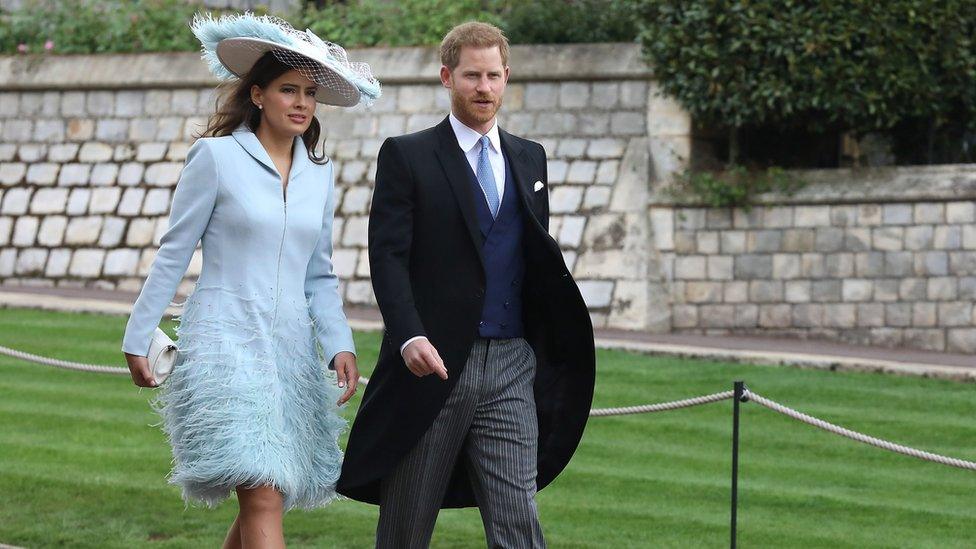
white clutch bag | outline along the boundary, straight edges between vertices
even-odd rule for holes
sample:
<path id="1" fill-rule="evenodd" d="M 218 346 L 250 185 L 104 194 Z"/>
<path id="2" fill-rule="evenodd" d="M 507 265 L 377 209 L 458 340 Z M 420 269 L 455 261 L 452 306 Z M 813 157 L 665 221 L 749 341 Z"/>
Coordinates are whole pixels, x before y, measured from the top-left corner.
<path id="1" fill-rule="evenodd" d="M 173 370 L 177 357 L 177 348 L 174 343 L 164 331 L 157 327 L 154 332 L 150 344 L 149 351 L 147 356 L 151 372 L 157 383 L 161 385 Z"/>

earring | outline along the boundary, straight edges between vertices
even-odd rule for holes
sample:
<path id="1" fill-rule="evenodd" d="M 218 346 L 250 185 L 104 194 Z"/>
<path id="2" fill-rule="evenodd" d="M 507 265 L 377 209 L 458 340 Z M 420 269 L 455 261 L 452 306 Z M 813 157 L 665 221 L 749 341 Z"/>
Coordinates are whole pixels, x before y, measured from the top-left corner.
<path id="1" fill-rule="evenodd" d="M 259 104 L 257 106 L 259 110 L 263 110 L 263 105 Z"/>

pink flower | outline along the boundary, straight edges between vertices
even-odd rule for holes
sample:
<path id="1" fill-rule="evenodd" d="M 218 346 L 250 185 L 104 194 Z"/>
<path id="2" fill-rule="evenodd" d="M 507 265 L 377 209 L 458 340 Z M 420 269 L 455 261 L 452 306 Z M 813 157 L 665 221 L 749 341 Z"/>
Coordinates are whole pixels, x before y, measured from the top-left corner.
<path id="1" fill-rule="evenodd" d="M 19 43 L 17 47 L 17 51 L 20 53 L 27 53 L 29 49 L 27 45 L 23 43 Z"/>
<path id="2" fill-rule="evenodd" d="M 54 49 L 54 42 L 51 40 L 47 40 L 44 44 L 44 48 L 46 51 L 50 51 Z"/>

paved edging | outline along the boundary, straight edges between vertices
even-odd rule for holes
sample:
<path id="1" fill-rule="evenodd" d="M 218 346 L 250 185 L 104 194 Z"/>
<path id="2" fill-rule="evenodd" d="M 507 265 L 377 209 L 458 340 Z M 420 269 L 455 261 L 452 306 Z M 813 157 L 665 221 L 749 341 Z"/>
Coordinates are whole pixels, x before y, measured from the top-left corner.
<path id="1" fill-rule="evenodd" d="M 854 371 L 906 375 L 965 381 L 976 381 L 976 369 L 957 366 L 921 363 L 913 364 L 881 359 L 838 355 L 739 349 L 635 341 L 620 338 L 596 337 L 596 346 L 601 349 L 623 350 L 653 355 L 660 355 L 766 365 L 786 366 L 837 371 Z M 131 304 L 118 301 L 29 293 L 0 291 L 0 308 L 31 308 L 69 312 L 80 312 L 127 315 L 131 308 Z M 349 320 L 350 327 L 359 331 L 378 331 L 382 329 L 382 321 L 354 318 Z M 168 307 L 167 314 L 179 313 L 178 307 Z"/>

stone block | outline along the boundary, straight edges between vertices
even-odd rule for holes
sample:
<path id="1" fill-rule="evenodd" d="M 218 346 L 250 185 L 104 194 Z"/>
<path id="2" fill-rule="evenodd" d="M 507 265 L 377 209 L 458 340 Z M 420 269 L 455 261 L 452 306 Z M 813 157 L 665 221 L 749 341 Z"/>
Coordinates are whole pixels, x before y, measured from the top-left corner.
<path id="1" fill-rule="evenodd" d="M 617 160 L 605 160 L 600 162 L 596 174 L 595 183 L 602 185 L 611 185 L 616 182 L 619 171 L 620 162 Z"/>
<path id="2" fill-rule="evenodd" d="M 0 164 L 0 183 L 4 186 L 11 186 L 20 184 L 24 179 L 24 177 L 27 172 L 27 165 L 23 163 L 4 163 Z"/>
<path id="3" fill-rule="evenodd" d="M 129 125 L 129 132 L 128 136 L 130 141 L 137 142 L 143 142 L 155 140 L 158 132 L 158 123 L 156 119 L 152 118 L 133 118 Z"/>
<path id="4" fill-rule="evenodd" d="M 51 145 L 48 150 L 48 160 L 53 163 L 58 163 L 71 162 L 76 160 L 80 147 L 78 143 L 58 143 L 60 144 Z"/>
<path id="5" fill-rule="evenodd" d="M 584 82 L 564 82 L 560 84 L 559 93 L 559 107 L 566 109 L 577 109 L 586 107 L 589 104 L 590 92 L 589 84 Z"/>
<path id="6" fill-rule="evenodd" d="M 860 327 L 883 327 L 885 318 L 885 305 L 880 303 L 857 303 L 857 325 Z"/>
<path id="7" fill-rule="evenodd" d="M 372 192 L 370 188 L 365 186 L 356 186 L 348 189 L 345 193 L 343 198 L 341 211 L 346 214 L 360 214 L 367 213 L 370 198 Z"/>
<path id="8" fill-rule="evenodd" d="M 532 110 L 547 110 L 554 109 L 557 105 L 560 94 L 559 85 L 552 83 L 528 83 L 525 87 L 524 105 L 525 109 Z"/>
<path id="9" fill-rule="evenodd" d="M 961 276 L 976 274 L 976 252 L 963 251 L 949 252 L 949 273 L 954 275 Z"/>
<path id="10" fill-rule="evenodd" d="M 966 201 L 964 202 L 951 202 L 946 205 L 946 222 L 952 224 L 966 224 L 976 222 L 976 204 L 972 201 Z"/>
<path id="11" fill-rule="evenodd" d="M 41 161 L 45 156 L 47 152 L 47 145 L 42 143 L 27 143 L 19 146 L 18 155 L 17 153 L 18 159 L 22 162 L 29 164 L 35 163 Z"/>
<path id="12" fill-rule="evenodd" d="M 590 141 L 586 151 L 586 155 L 591 158 L 602 159 L 619 158 L 623 156 L 626 146 L 626 141 L 622 139 L 603 138 Z"/>
<path id="13" fill-rule="evenodd" d="M 142 214 L 149 216 L 165 214 L 169 211 L 170 203 L 170 190 L 157 188 L 148 190 L 143 205 Z"/>
<path id="14" fill-rule="evenodd" d="M 699 253 L 704 254 L 717 254 L 719 251 L 719 241 L 718 232 L 712 231 L 701 231 L 696 234 L 696 248 Z"/>
<path id="15" fill-rule="evenodd" d="M 945 222 L 945 205 L 941 203 L 918 203 L 914 205 L 914 223 L 919 224 L 939 224 Z"/>
<path id="16" fill-rule="evenodd" d="M 885 275 L 885 262 L 886 254 L 899 253 L 897 252 L 862 252 L 855 254 L 855 275 L 862 278 L 879 277 Z"/>
<path id="17" fill-rule="evenodd" d="M 962 229 L 958 226 L 948 226 L 944 225 L 935 227 L 932 248 L 939 250 L 956 250 L 962 248 Z"/>
<path id="18" fill-rule="evenodd" d="M 48 250 L 39 248 L 29 248 L 20 251 L 17 257 L 17 261 L 15 271 L 17 275 L 38 275 L 43 274 L 48 253 Z"/>
<path id="19" fill-rule="evenodd" d="M 128 138 L 129 119 L 100 119 L 96 121 L 95 134 L 100 141 L 105 141 L 114 143 L 119 142 L 126 141 Z"/>
<path id="20" fill-rule="evenodd" d="M 153 186 L 168 187 L 174 186 L 177 182 L 183 167 L 182 163 L 172 162 L 159 162 L 148 165 L 144 175 L 144 179 L 146 183 Z"/>
<path id="21" fill-rule="evenodd" d="M 100 275 L 106 252 L 105 250 L 91 249 L 79 249 L 74 252 L 69 268 L 69 274 L 79 277 L 88 278 L 94 278 Z"/>
<path id="22" fill-rule="evenodd" d="M 95 121 L 90 119 L 73 118 L 68 120 L 67 133 L 66 138 L 70 141 L 84 141 L 91 140 L 95 134 Z"/>
<path id="23" fill-rule="evenodd" d="M 566 183 L 589 184 L 594 182 L 597 167 L 597 163 L 593 161 L 588 161 L 579 160 L 571 162 L 566 179 Z"/>
<path id="24" fill-rule="evenodd" d="M 955 328 L 948 330 L 948 334 L 946 351 L 953 353 L 976 354 L 976 329 L 972 328 Z"/>
<path id="25" fill-rule="evenodd" d="M 144 168 L 142 164 L 137 162 L 127 162 L 121 166 L 117 178 L 118 184 L 124 186 L 134 186 L 139 184 L 143 181 Z"/>
<path id="26" fill-rule="evenodd" d="M 954 277 L 933 277 L 928 279 L 927 292 L 926 298 L 931 301 L 951 301 L 957 299 L 958 291 L 958 279 Z"/>
<path id="27" fill-rule="evenodd" d="M 913 208 L 911 204 L 885 204 L 883 208 L 882 220 L 885 225 L 906 225 L 912 223 L 913 215 Z"/>
<path id="28" fill-rule="evenodd" d="M 767 279 L 772 277 L 773 273 L 773 263 L 772 256 L 768 255 L 747 254 L 743 254 L 734 257 L 734 274 L 736 279 Z"/>
<path id="29" fill-rule="evenodd" d="M 595 309 L 610 307 L 614 284 L 612 281 L 595 280 L 583 280 L 578 282 L 579 287 L 584 300 L 588 308 Z"/>
<path id="30" fill-rule="evenodd" d="M 41 119 L 34 122 L 34 140 L 43 143 L 58 143 L 64 140 L 66 133 L 64 120 L 59 119 Z"/>
<path id="31" fill-rule="evenodd" d="M 719 209 L 712 208 L 705 210 L 705 226 L 710 229 L 732 229 L 732 214 L 730 210 L 726 209 Z"/>
<path id="32" fill-rule="evenodd" d="M 824 256 L 824 267 L 826 275 L 833 278 L 846 278 L 854 275 L 854 255 L 849 253 L 836 253 L 832 254 L 828 254 Z"/>
<path id="33" fill-rule="evenodd" d="M 647 130 L 646 125 L 646 118 L 643 113 L 621 112 L 614 112 L 611 116 L 611 135 L 630 136 L 645 135 Z"/>
<path id="34" fill-rule="evenodd" d="M 916 327 L 932 327 L 936 325 L 938 317 L 937 312 L 937 303 L 916 302 L 912 304 L 912 325 Z"/>
<path id="35" fill-rule="evenodd" d="M 938 302 L 938 325 L 945 327 L 959 327 L 972 325 L 973 303 L 968 301 Z"/>
<path id="36" fill-rule="evenodd" d="M 593 186 L 586 190 L 583 202 L 583 208 L 587 210 L 605 208 L 610 204 L 611 188 L 604 186 Z"/>
<path id="37" fill-rule="evenodd" d="M 31 201 L 30 210 L 32 214 L 41 214 L 64 213 L 68 196 L 68 190 L 63 188 L 42 188 L 35 192 Z"/>
<path id="38" fill-rule="evenodd" d="M 2 208 L 0 208 L 0 213 L 7 215 L 21 215 L 27 212 L 31 197 L 32 190 L 28 188 L 18 187 L 7 189 L 3 196 Z"/>
<path id="39" fill-rule="evenodd" d="M 943 251 L 933 251 L 931 252 L 923 252 L 915 254 L 915 273 L 920 276 L 943 276 L 949 274 L 948 253 Z"/>
<path id="40" fill-rule="evenodd" d="M 694 305 L 675 304 L 672 308 L 672 327 L 677 329 L 686 328 L 695 328 L 698 324 L 698 307 Z"/>
<path id="41" fill-rule="evenodd" d="M 800 256 L 797 254 L 775 254 L 773 257 L 773 278 L 778 279 L 792 279 L 800 277 L 801 273 L 800 264 Z"/>
<path id="42" fill-rule="evenodd" d="M 823 326 L 824 306 L 819 304 L 798 304 L 792 307 L 791 325 L 800 328 L 817 328 Z"/>
<path id="43" fill-rule="evenodd" d="M 146 92 L 141 90 L 123 90 L 116 93 L 114 115 L 120 117 L 131 117 L 140 116 L 143 112 L 143 104 Z"/>
<path id="44" fill-rule="evenodd" d="M 925 250 L 932 249 L 934 245 L 934 230 L 932 226 L 912 226 L 905 229 L 904 237 L 905 241 L 904 244 L 906 250 Z"/>
<path id="45" fill-rule="evenodd" d="M 112 216 L 107 216 L 103 218 L 103 225 L 98 242 L 98 246 L 104 248 L 113 248 L 119 245 L 122 241 L 126 228 L 126 220 L 124 219 Z"/>
<path id="46" fill-rule="evenodd" d="M 884 275 L 899 277 L 912 276 L 914 272 L 914 255 L 910 252 L 884 252 Z"/>
<path id="47" fill-rule="evenodd" d="M 735 327 L 742 329 L 753 329 L 759 324 L 760 308 L 759 306 L 752 304 L 744 304 L 735 306 Z"/>
<path id="48" fill-rule="evenodd" d="M 873 297 L 874 301 L 883 302 L 891 302 L 899 300 L 900 284 L 900 279 L 879 279 L 874 281 L 874 290 Z"/>
<path id="49" fill-rule="evenodd" d="M 31 141 L 33 136 L 33 125 L 31 120 L 13 119 L 9 119 L 3 122 L 2 131 L 3 141 L 15 143 L 25 143 Z"/>
<path id="50" fill-rule="evenodd" d="M 812 297 L 812 286 L 810 280 L 791 280 L 785 282 L 784 286 L 785 300 L 790 303 L 805 303 L 811 301 Z"/>
<path id="51" fill-rule="evenodd" d="M 761 252 L 772 253 L 782 251 L 782 242 L 783 232 L 776 230 L 760 230 L 758 231 L 749 231 L 747 234 L 747 250 L 754 252 Z"/>
<path id="52" fill-rule="evenodd" d="M 44 277 L 52 278 L 65 276 L 71 259 L 71 249 L 55 249 L 50 251 L 44 273 Z"/>
<path id="53" fill-rule="evenodd" d="M 846 279 L 842 281 L 842 299 L 846 302 L 860 302 L 872 300 L 873 288 L 873 281 L 864 279 Z"/>
<path id="54" fill-rule="evenodd" d="M 958 298 L 972 301 L 976 301 L 976 277 L 964 277 L 959 279 L 958 284 Z M 2 241 L 2 230 L 0 230 L 0 241 Z M 976 323 L 976 319 L 974 319 L 974 323 Z"/>
<path id="55" fill-rule="evenodd" d="M 849 227 L 855 225 L 857 221 L 857 207 L 850 205 L 835 205 L 830 207 L 830 226 L 839 227 Z"/>
<path id="56" fill-rule="evenodd" d="M 582 216 L 566 216 L 563 219 L 558 235 L 558 241 L 561 246 L 565 247 L 576 248 L 580 245 L 586 223 L 586 217 Z"/>
<path id="57" fill-rule="evenodd" d="M 727 303 L 743 303 L 747 302 L 749 297 L 748 293 L 749 287 L 749 283 L 745 281 L 729 281 L 724 284 L 723 291 L 723 301 Z"/>
<path id="58" fill-rule="evenodd" d="M 794 226 L 799 227 L 830 227 L 830 206 L 796 206 L 794 213 Z"/>
<path id="59" fill-rule="evenodd" d="M 685 284 L 685 292 L 684 297 L 686 303 L 714 303 L 722 301 L 722 283 L 716 282 L 691 281 Z"/>
<path id="60" fill-rule="evenodd" d="M 121 194 L 121 188 L 117 187 L 104 187 L 93 189 L 89 206 L 89 213 L 98 214 L 111 213 L 115 211 L 118 205 Z"/>
<path id="61" fill-rule="evenodd" d="M 71 245 L 92 245 L 96 243 L 100 234 L 103 222 L 103 218 L 99 216 L 88 216 L 84 217 L 76 217 L 69 220 L 65 233 L 65 243 Z"/>
<path id="62" fill-rule="evenodd" d="M 78 156 L 80 162 L 87 163 L 106 162 L 112 160 L 114 150 L 112 146 L 104 143 L 94 142 L 89 142 L 81 144 Z"/>
<path id="63" fill-rule="evenodd" d="M 70 216 L 85 214 L 87 211 L 91 193 L 90 189 L 86 188 L 76 188 L 71 190 L 66 209 L 66 213 Z"/>
<path id="64" fill-rule="evenodd" d="M 823 306 L 823 323 L 825 327 L 840 328 L 852 328 L 856 326 L 857 312 L 856 305 L 844 303 L 845 304 L 827 304 Z"/>
<path id="65" fill-rule="evenodd" d="M 710 280 L 731 280 L 733 277 L 733 268 L 734 262 L 732 256 L 709 256 L 707 259 L 707 275 Z"/>
<path id="66" fill-rule="evenodd" d="M 365 247 L 367 243 L 367 236 L 368 218 L 364 216 L 347 217 L 343 235 L 342 244 L 346 247 Z"/>
<path id="67" fill-rule="evenodd" d="M 154 233 L 157 221 L 153 218 L 134 218 L 129 221 L 125 242 L 127 246 L 136 247 L 144 247 L 153 244 Z"/>
<path id="68" fill-rule="evenodd" d="M 700 322 L 700 326 L 704 328 L 731 328 L 735 326 L 735 305 L 726 305 L 704 305 L 699 307 Z"/>
<path id="69" fill-rule="evenodd" d="M 103 274 L 106 276 L 131 276 L 135 275 L 138 267 L 139 255 L 139 251 L 131 249 L 116 249 L 108 252 L 105 256 Z"/>
<path id="70" fill-rule="evenodd" d="M 88 184 L 91 168 L 91 164 L 70 163 L 62 165 L 59 173 L 58 186 L 79 186 Z"/>
<path id="71" fill-rule="evenodd" d="M 872 240 L 874 249 L 884 251 L 898 251 L 903 249 L 903 243 L 904 229 L 901 227 L 880 227 L 872 230 Z"/>
<path id="72" fill-rule="evenodd" d="M 787 252 L 811 252 L 816 250 L 816 232 L 812 229 L 788 229 L 783 231 L 782 244 L 782 251 Z"/>
<path id="73" fill-rule="evenodd" d="M 964 225 L 962 228 L 962 245 L 964 249 L 971 250 L 976 250 L 976 225 Z"/>
<path id="74" fill-rule="evenodd" d="M 746 235 L 744 231 L 730 230 L 720 232 L 720 251 L 724 254 L 735 254 L 744 253 L 746 250 Z"/>
<path id="75" fill-rule="evenodd" d="M 102 163 L 100 164 L 96 164 L 92 169 L 90 176 L 90 183 L 94 186 L 103 186 L 114 185 L 118 172 L 118 165 L 113 163 Z"/>
<path id="76" fill-rule="evenodd" d="M 809 278 L 821 278 L 826 276 L 825 258 L 823 254 L 813 253 L 805 253 L 801 254 L 800 263 L 801 276 Z"/>
<path id="77" fill-rule="evenodd" d="M 899 281 L 899 285 L 898 296 L 901 301 L 917 301 L 927 299 L 927 280 L 919 278 L 904 278 Z"/>
<path id="78" fill-rule="evenodd" d="M 791 326 L 792 322 L 792 306 L 785 304 L 776 304 L 774 305 L 763 305 L 759 306 L 758 323 L 759 326 L 765 328 L 782 328 Z"/>
<path id="79" fill-rule="evenodd" d="M 907 329 L 904 333 L 904 345 L 907 347 L 933 351 L 945 351 L 945 331 L 941 329 Z"/>
<path id="80" fill-rule="evenodd" d="M 596 109 L 611 110 L 618 106 L 620 94 L 620 84 L 616 82 L 593 82 L 591 89 L 591 106 Z"/>
<path id="81" fill-rule="evenodd" d="M 157 132 L 155 141 L 170 142 L 182 139 L 189 142 L 194 138 L 186 133 L 192 134 L 203 129 L 200 126 L 200 120 L 195 118 L 187 119 L 185 122 L 183 117 L 166 117 L 157 119 Z"/>
<path id="82" fill-rule="evenodd" d="M 815 229 L 815 251 L 828 252 L 841 251 L 844 247 L 844 243 L 846 234 L 843 228 L 822 227 Z"/>
<path id="83" fill-rule="evenodd" d="M 192 115 L 197 114 L 198 94 L 196 90 L 184 89 L 174 90 L 171 97 L 172 102 L 171 107 L 171 112 L 175 114 Z"/>
<path id="84" fill-rule="evenodd" d="M 625 81 L 620 83 L 620 103 L 623 108 L 642 108 L 646 106 L 648 98 L 648 82 L 639 80 Z"/>
<path id="85" fill-rule="evenodd" d="M 583 191 L 584 187 L 560 185 L 551 191 L 550 200 L 550 211 L 553 213 L 573 213 L 578 210 L 582 200 Z"/>
<path id="86" fill-rule="evenodd" d="M 841 300 L 842 284 L 840 280 L 831 280 L 816 280 L 812 281 L 811 288 L 812 300 L 816 302 L 836 302 Z"/>
<path id="87" fill-rule="evenodd" d="M 783 301 L 784 291 L 784 286 L 782 281 L 776 280 L 755 280 L 750 282 L 749 295 L 750 293 L 750 301 L 758 303 L 764 303 L 779 302 Z"/>
<path id="88" fill-rule="evenodd" d="M 39 221 L 37 217 L 29 216 L 21 216 L 16 219 L 13 230 L 12 245 L 22 247 L 33 246 L 36 240 Z"/>
<path id="89" fill-rule="evenodd" d="M 705 278 L 707 273 L 706 269 L 707 265 L 706 256 L 679 256 L 675 258 L 674 267 L 674 275 L 676 279 L 687 280 L 700 280 Z"/>

